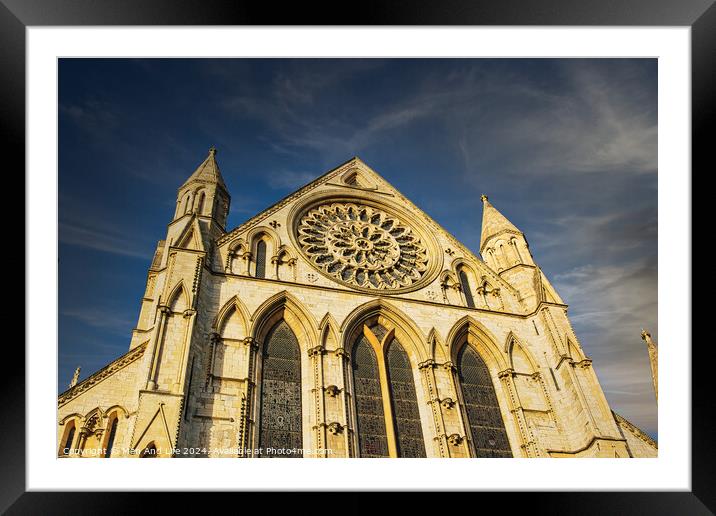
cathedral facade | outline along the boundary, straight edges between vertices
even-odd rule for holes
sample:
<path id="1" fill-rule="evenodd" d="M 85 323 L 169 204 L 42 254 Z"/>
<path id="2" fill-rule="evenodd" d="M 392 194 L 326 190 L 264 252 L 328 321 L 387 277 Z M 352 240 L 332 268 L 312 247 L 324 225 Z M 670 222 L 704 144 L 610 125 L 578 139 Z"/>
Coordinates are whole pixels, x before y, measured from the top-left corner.
<path id="1" fill-rule="evenodd" d="M 567 307 L 532 257 L 525 236 L 483 196 L 480 259 L 357 157 L 321 176 L 234 229 L 225 229 L 230 199 L 213 150 L 178 191 L 176 209 L 164 240 L 159 241 L 148 272 L 138 320 L 127 353 L 69 388 L 58 396 L 58 457 L 579 457 L 656 457 L 656 442 L 610 409 L 593 368 L 569 322 Z"/>

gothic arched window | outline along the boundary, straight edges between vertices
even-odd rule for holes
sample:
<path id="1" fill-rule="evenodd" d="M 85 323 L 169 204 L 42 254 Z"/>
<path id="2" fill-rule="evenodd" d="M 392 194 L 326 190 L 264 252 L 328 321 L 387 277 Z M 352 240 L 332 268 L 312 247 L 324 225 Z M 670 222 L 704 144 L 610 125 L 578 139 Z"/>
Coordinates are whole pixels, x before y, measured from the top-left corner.
<path id="1" fill-rule="evenodd" d="M 286 322 L 282 320 L 269 331 L 263 350 L 259 436 L 259 447 L 265 450 L 271 449 L 276 452 L 261 454 L 265 457 L 302 457 L 301 367 L 300 350 L 297 338 Z"/>
<path id="2" fill-rule="evenodd" d="M 118 418 L 115 414 L 114 420 L 113 418 L 110 429 L 108 440 L 106 448 L 105 458 L 110 458 L 116 434 L 118 422 Z"/>
<path id="3" fill-rule="evenodd" d="M 461 288 L 464 294 L 467 306 L 471 308 L 475 307 L 474 301 L 471 290 L 469 281 L 464 269 L 462 267 L 458 273 Z"/>
<path id="4" fill-rule="evenodd" d="M 255 277 L 260 278 L 265 278 L 266 260 L 266 242 L 262 239 L 257 242 L 256 249 L 256 268 Z"/>
<path id="5" fill-rule="evenodd" d="M 352 357 L 357 426 L 360 456 L 372 458 L 389 456 L 380 379 L 376 356 L 372 347 L 365 336 L 361 335 L 354 345 L 352 352 Z"/>
<path id="6" fill-rule="evenodd" d="M 202 214 L 206 195 L 204 191 L 201 191 L 201 192 L 198 199 L 196 211 L 200 216 Z"/>
<path id="7" fill-rule="evenodd" d="M 73 443 L 76 430 L 75 422 L 73 421 L 68 424 L 72 426 L 66 432 L 66 437 L 62 446 L 60 453 L 60 455 L 70 455 Z"/>
<path id="8" fill-rule="evenodd" d="M 481 357 L 469 344 L 465 344 L 458 355 L 457 366 L 466 414 L 474 447 L 477 457 L 513 457 L 493 384 L 487 366 Z"/>
<path id="9" fill-rule="evenodd" d="M 376 323 L 368 327 L 364 326 L 364 333 L 357 338 L 352 351 L 353 377 L 359 451 L 360 457 L 389 457 L 393 452 L 399 457 L 426 457 L 425 448 L 412 368 L 409 358 L 399 341 L 380 324 Z M 376 352 L 375 346 L 384 346 L 388 353 Z M 391 429 L 395 439 L 388 437 L 387 427 Z"/>
<path id="10" fill-rule="evenodd" d="M 398 457 L 426 457 L 424 442 L 416 393 L 413 374 L 408 355 L 400 344 L 394 337 L 388 347 L 387 356 L 388 373 L 398 453 Z"/>

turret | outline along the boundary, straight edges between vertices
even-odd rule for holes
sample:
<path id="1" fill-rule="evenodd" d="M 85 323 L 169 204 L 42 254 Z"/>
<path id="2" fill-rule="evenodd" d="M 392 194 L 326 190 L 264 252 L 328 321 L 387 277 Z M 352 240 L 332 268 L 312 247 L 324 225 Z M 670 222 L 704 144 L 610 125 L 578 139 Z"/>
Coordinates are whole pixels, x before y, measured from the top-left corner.
<path id="1" fill-rule="evenodd" d="M 532 310 L 542 301 L 564 304 L 561 299 L 534 261 L 525 235 L 490 203 L 486 195 L 482 195 L 483 211 L 480 252 L 486 264 L 496 272 L 519 292 L 522 303 L 528 311 Z"/>
<path id="2" fill-rule="evenodd" d="M 184 249 L 192 251 L 180 260 L 194 261 L 197 256 L 202 256 L 203 263 L 211 266 L 213 242 L 225 233 L 225 226 L 229 207 L 230 197 L 216 161 L 217 149 L 212 146 L 207 157 L 181 186 L 178 190 L 175 213 L 167 229 L 166 239 L 158 241 L 148 273 L 146 290 L 142 302 L 139 319 L 132 338 L 131 349 L 145 342 L 147 330 L 153 326 L 156 320 L 155 312 L 158 303 L 167 301 L 168 292 L 164 292 L 164 278 L 161 271 L 165 269 L 173 249 Z M 187 278 L 187 284 L 191 285 L 191 280 Z M 195 266 L 189 266 L 190 271 Z"/>
<path id="3" fill-rule="evenodd" d="M 520 264 L 535 266 L 527 241 L 523 233 L 518 229 L 491 204 L 486 195 L 482 195 L 481 199 L 483 203 L 483 214 L 480 249 L 481 254 L 488 265 L 498 273 Z"/>
<path id="4" fill-rule="evenodd" d="M 208 156 L 178 189 L 175 213 L 173 219 L 168 228 L 166 241 L 159 242 L 157 253 L 165 255 L 158 262 L 162 267 L 166 260 L 166 254 L 163 250 L 165 246 L 176 247 L 205 251 L 210 253 L 212 242 L 225 233 L 225 228 L 230 202 L 230 196 L 220 172 L 216 159 L 217 149 L 211 146 Z"/>
<path id="5" fill-rule="evenodd" d="M 217 225 L 224 231 L 229 208 L 230 196 L 220 172 L 216 159 L 217 149 L 211 146 L 207 157 L 181 187 L 178 191 L 174 221 L 190 215 L 195 214 L 200 218 Z"/>

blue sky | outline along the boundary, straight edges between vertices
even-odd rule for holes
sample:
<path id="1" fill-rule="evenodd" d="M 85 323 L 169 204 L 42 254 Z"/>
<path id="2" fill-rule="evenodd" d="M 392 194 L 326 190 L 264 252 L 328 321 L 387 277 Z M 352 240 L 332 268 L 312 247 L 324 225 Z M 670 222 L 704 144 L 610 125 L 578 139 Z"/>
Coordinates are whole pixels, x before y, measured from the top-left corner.
<path id="1" fill-rule="evenodd" d="M 234 227 L 307 182 L 356 154 L 471 249 L 479 251 L 482 193 L 527 236 L 534 257 L 570 307 L 571 322 L 596 371 L 611 407 L 652 435 L 657 436 L 656 407 L 641 327 L 649 328 L 657 341 L 657 62 L 653 59 L 135 59 L 60 59 L 59 76 L 59 391 L 64 390 L 78 364 L 84 378 L 126 351 L 138 314 L 146 274 L 157 240 L 162 239 L 173 214 L 178 186 L 191 174 L 213 144 L 232 199 L 227 230 Z"/>

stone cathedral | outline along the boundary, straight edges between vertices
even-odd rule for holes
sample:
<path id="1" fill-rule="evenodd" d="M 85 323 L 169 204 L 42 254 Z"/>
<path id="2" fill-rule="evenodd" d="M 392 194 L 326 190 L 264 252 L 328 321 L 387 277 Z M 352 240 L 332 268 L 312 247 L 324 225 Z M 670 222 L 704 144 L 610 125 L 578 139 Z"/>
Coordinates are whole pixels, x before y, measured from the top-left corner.
<path id="1" fill-rule="evenodd" d="M 658 447 L 650 437 L 610 409 L 593 368 L 569 322 L 566 305 L 534 260 L 525 236 L 484 197 L 479 258 L 357 157 L 322 175 L 234 229 L 225 228 L 230 200 L 213 149 L 178 191 L 176 209 L 164 239 L 159 241 L 148 271 L 138 319 L 127 353 L 78 382 L 78 370 L 69 389 L 58 396 L 58 457 L 358 457 L 508 458 L 513 457 L 655 457 Z"/>

